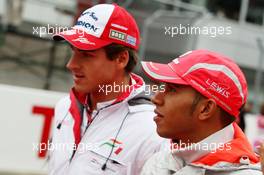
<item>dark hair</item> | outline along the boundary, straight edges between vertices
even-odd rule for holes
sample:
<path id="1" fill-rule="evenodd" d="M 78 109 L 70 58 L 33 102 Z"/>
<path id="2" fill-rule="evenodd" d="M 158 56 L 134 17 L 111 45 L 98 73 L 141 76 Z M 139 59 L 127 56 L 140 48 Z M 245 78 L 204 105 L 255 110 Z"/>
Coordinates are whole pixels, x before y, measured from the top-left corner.
<path id="1" fill-rule="evenodd" d="M 198 104 L 203 97 L 202 94 L 195 90 L 195 98 L 193 100 L 191 107 L 191 113 L 192 115 L 195 110 Z"/>
<path id="2" fill-rule="evenodd" d="M 221 114 L 220 118 L 221 122 L 223 125 L 224 126 L 226 126 L 234 122 L 236 118 L 232 115 L 227 112 L 221 108 L 220 109 L 220 116 Z"/>
<path id="3" fill-rule="evenodd" d="M 104 47 L 104 49 L 108 58 L 111 60 L 113 60 L 122 52 L 127 50 L 129 54 L 129 60 L 125 68 L 125 71 L 128 73 L 132 72 L 137 63 L 138 59 L 138 57 L 136 51 L 133 49 L 123 45 L 113 43 L 113 44 L 108 45 Z"/>

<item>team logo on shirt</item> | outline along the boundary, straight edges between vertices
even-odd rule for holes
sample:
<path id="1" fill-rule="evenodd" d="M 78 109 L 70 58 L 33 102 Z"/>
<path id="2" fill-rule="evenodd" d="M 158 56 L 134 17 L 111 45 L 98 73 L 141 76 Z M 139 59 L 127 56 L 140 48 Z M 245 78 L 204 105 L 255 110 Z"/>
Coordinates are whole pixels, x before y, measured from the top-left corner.
<path id="1" fill-rule="evenodd" d="M 121 148 L 122 142 L 118 141 L 115 139 L 110 139 L 109 141 L 105 142 L 99 146 L 102 147 L 108 147 L 113 148 L 114 153 L 117 155 L 123 150 L 122 146 Z"/>

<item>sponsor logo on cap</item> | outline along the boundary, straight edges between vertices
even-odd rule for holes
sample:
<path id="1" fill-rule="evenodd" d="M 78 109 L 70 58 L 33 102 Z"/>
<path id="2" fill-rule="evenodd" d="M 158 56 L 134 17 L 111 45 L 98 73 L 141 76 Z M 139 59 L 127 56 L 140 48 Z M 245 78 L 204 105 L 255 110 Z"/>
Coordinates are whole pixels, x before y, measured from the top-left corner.
<path id="1" fill-rule="evenodd" d="M 90 42 L 87 38 L 77 38 L 71 41 L 78 41 L 82 43 L 91 45 L 95 45 L 95 43 L 94 42 Z"/>
<path id="2" fill-rule="evenodd" d="M 117 24 L 111 23 L 111 26 L 124 30 L 126 30 L 127 32 L 128 28 Z"/>
<path id="3" fill-rule="evenodd" d="M 85 11 L 84 14 L 83 12 L 81 16 L 88 15 L 93 19 L 96 21 L 98 20 L 98 17 L 95 16 L 95 12 Z"/>
<path id="4" fill-rule="evenodd" d="M 96 27 L 88 22 L 82 21 L 77 21 L 76 25 L 78 26 L 82 26 L 88 29 L 94 31 L 92 32 L 96 32 L 98 29 L 98 27 Z"/>
<path id="5" fill-rule="evenodd" d="M 219 94 L 225 97 L 225 98 L 229 98 L 230 94 L 230 92 L 228 90 L 229 88 L 225 86 L 215 82 L 213 80 L 209 79 L 208 80 L 207 78 L 206 83 L 210 88 L 208 89 L 211 89 L 218 93 Z"/>
<path id="6" fill-rule="evenodd" d="M 127 34 L 126 43 L 130 44 L 134 46 L 136 45 L 136 38 L 129 35 L 128 36 Z"/>
<path id="7" fill-rule="evenodd" d="M 127 40 L 126 39 L 126 34 L 122 32 L 111 29 L 109 35 L 109 37 L 115 39 L 123 41 Z"/>

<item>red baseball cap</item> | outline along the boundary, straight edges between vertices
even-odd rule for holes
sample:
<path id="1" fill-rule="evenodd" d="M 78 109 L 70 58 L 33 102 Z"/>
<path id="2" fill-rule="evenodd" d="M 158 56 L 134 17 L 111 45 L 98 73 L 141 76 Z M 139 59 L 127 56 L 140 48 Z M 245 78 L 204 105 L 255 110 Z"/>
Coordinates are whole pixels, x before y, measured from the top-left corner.
<path id="1" fill-rule="evenodd" d="M 189 85 L 208 98 L 213 98 L 219 106 L 232 115 L 236 117 L 240 114 L 240 108 L 244 105 L 247 99 L 248 92 L 247 91 L 247 83 L 244 75 L 236 63 L 235 63 L 230 59 L 220 54 L 205 50 L 194 50 L 186 53 L 175 59 L 168 64 L 162 64 L 150 62 L 141 62 L 144 72 L 151 78 L 155 80 L 163 82 L 176 84 Z"/>
<path id="2" fill-rule="evenodd" d="M 133 17 L 123 8 L 115 4 L 100 4 L 92 7 L 84 11 L 78 19 L 76 25 L 72 27 L 72 29 L 58 33 L 53 36 L 53 39 L 58 41 L 62 40 L 66 40 L 73 46 L 82 50 L 95 50 L 110 44 L 115 43 L 127 46 L 137 50 L 139 46 L 139 42 L 140 36 L 138 27 Z"/>

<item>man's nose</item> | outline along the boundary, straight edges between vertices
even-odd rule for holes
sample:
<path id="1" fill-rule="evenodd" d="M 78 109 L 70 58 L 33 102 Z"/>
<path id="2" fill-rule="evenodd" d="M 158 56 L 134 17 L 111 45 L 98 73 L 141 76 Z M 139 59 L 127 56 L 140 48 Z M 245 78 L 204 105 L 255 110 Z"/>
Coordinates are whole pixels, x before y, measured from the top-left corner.
<path id="1" fill-rule="evenodd" d="M 152 103 L 158 106 L 158 105 L 162 105 L 164 102 L 163 97 L 164 99 L 164 93 L 162 92 L 158 92 L 160 91 L 156 92 L 155 94 L 151 99 Z"/>
<path id="2" fill-rule="evenodd" d="M 76 54 L 73 54 L 68 62 L 66 66 L 68 68 L 66 69 L 73 70 L 79 68 L 78 58 L 77 58 Z"/>

